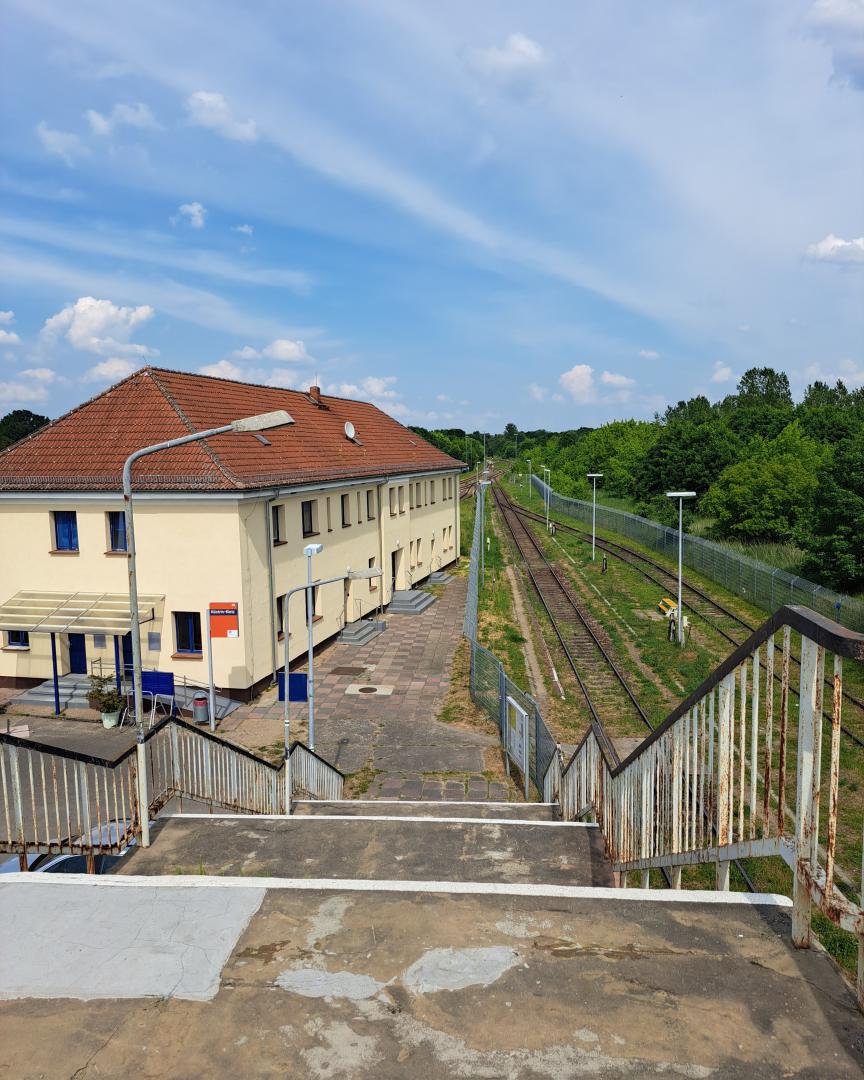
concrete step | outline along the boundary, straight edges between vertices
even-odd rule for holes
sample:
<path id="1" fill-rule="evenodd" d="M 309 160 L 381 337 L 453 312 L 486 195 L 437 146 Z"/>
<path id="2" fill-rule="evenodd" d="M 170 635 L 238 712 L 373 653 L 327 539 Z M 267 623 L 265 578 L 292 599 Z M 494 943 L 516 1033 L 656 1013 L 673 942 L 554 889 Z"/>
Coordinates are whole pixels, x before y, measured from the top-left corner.
<path id="1" fill-rule="evenodd" d="M 496 820 L 560 821 L 554 804 L 508 802 L 504 803 L 486 802 L 422 800 L 415 801 L 378 799 L 356 800 L 350 799 L 329 801 L 319 800 L 305 800 L 296 802 L 294 812 L 298 815 L 373 817 L 387 816 L 404 817 L 466 818 Z"/>
<path id="2" fill-rule="evenodd" d="M 415 589 L 408 590 L 395 590 L 387 609 L 389 614 L 419 614 L 435 602 L 435 596 L 430 593 Z"/>
<path id="3" fill-rule="evenodd" d="M 354 645 L 365 645 L 386 629 L 386 621 L 380 620 L 359 620 L 344 627 L 337 637 L 337 642 L 341 644 Z"/>
<path id="4" fill-rule="evenodd" d="M 428 577 L 428 584 L 433 585 L 444 585 L 448 584 L 453 580 L 453 576 L 445 571 L 435 571 Z"/>
<path id="5" fill-rule="evenodd" d="M 613 879 L 599 827 L 591 825 L 506 817 L 507 806 L 498 818 L 465 820 L 438 816 L 431 820 L 385 814 L 378 819 L 355 815 L 339 817 L 314 814 L 280 817 L 209 815 L 159 818 L 153 829 L 151 847 L 133 849 L 117 866 L 120 874 L 157 875 L 175 873 L 284 877 L 306 879 L 351 879 L 397 881 L 487 882 L 505 885 L 546 883 L 552 885 L 613 886 Z"/>

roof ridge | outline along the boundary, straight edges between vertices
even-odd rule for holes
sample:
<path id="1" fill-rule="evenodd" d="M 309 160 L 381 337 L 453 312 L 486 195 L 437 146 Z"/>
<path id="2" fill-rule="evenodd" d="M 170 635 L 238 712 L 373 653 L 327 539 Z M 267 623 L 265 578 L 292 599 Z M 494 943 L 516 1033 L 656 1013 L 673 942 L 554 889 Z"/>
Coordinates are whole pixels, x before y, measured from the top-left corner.
<path id="1" fill-rule="evenodd" d="M 191 435 L 197 430 L 173 396 L 158 377 L 158 372 L 170 369 L 150 369 L 150 373 L 154 383 L 169 404 L 174 410 Z M 201 439 L 197 445 L 209 456 L 219 471 L 237 488 L 242 488 L 243 484 L 235 473 L 221 461 L 220 457 L 210 445 L 206 439 Z"/>

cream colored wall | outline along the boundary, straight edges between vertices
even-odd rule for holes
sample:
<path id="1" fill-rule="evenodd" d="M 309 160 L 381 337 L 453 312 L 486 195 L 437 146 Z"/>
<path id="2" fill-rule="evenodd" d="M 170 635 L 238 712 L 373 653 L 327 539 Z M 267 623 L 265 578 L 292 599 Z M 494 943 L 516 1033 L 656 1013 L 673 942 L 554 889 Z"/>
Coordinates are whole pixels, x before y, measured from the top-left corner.
<path id="1" fill-rule="evenodd" d="M 209 502 L 190 500 L 162 501 L 139 500 L 134 507 L 139 594 L 165 595 L 164 607 L 157 622 L 141 626 L 142 659 L 145 667 L 169 670 L 198 682 L 207 682 L 206 654 L 202 659 L 175 659 L 173 611 L 199 611 L 202 622 L 202 635 L 206 635 L 206 612 L 209 601 L 243 600 L 237 501 Z M 126 593 L 128 589 L 127 558 L 107 554 L 106 512 L 123 509 L 122 499 L 116 501 L 0 502 L 0 603 L 22 589 Z M 0 676 L 47 678 L 51 673 L 50 636 L 32 633 L 29 651 L 0 650 Z M 243 634 L 239 639 L 217 641 L 214 650 L 214 677 L 219 686 L 244 686 L 248 677 Z M 51 511 L 76 510 L 79 554 L 50 554 L 53 544 Z M 95 649 L 92 635 L 86 635 L 87 662 L 101 657 L 113 670 L 114 660 L 113 640 L 109 637 L 104 650 Z M 69 671 L 66 636 L 57 635 L 60 672 Z M 161 633 L 161 649 L 149 650 L 148 631 Z"/>
<path id="2" fill-rule="evenodd" d="M 268 521 L 271 504 L 284 506 L 284 545 L 272 547 L 274 597 L 306 582 L 305 544 L 318 541 L 325 549 L 312 560 L 314 577 L 325 578 L 368 567 L 370 558 L 385 571 L 373 591 L 365 579 L 346 584 L 339 582 L 321 588 L 318 605 L 321 619 L 313 625 L 316 645 L 337 633 L 347 623 L 369 614 L 391 599 L 391 551 L 403 552 L 396 587 L 404 590 L 456 558 L 458 539 L 458 475 L 453 473 L 451 498 L 443 499 L 443 477 L 436 476 L 436 502 L 431 504 L 428 476 L 420 505 L 410 508 L 409 479 L 387 484 L 354 484 L 276 499 L 214 500 L 137 500 L 135 518 L 139 592 L 166 596 L 159 623 L 142 627 L 142 656 L 145 667 L 174 672 L 202 684 L 207 682 L 206 643 L 200 660 L 175 655 L 173 611 L 199 611 L 205 640 L 208 603 L 235 601 L 240 604 L 240 637 L 214 641 L 214 676 L 217 686 L 243 690 L 273 673 L 268 555 L 269 541 Z M 106 512 L 122 509 L 122 501 L 46 501 L 0 501 L 0 603 L 24 589 L 123 593 L 127 592 L 127 558 L 107 555 Z M 0 650 L 0 676 L 47 678 L 51 675 L 50 637 L 32 634 L 29 651 Z M 53 555 L 51 510 L 76 510 L 79 541 L 78 555 Z M 290 653 L 292 660 L 306 650 L 305 595 L 293 596 L 290 608 Z M 302 536 L 301 503 L 308 497 L 318 502 L 318 536 Z M 109 636 L 104 650 L 96 650 L 91 634 L 86 636 L 87 661 L 101 658 L 113 669 L 113 641 Z M 67 642 L 63 635 L 57 637 L 60 672 L 69 671 Z M 411 543 L 422 540 L 423 564 L 409 567 Z M 341 527 L 341 495 L 348 493 L 351 525 Z M 152 629 L 161 632 L 161 650 L 149 651 L 148 634 Z M 375 517 L 367 518 L 366 490 L 374 492 Z M 389 487 L 397 489 L 396 515 L 389 512 Z M 452 525 L 453 546 L 443 547 L 444 530 Z M 405 486 L 403 512 L 399 512 L 398 486 Z M 331 524 L 327 529 L 326 498 L 331 499 Z M 282 665 L 284 644 L 278 642 L 277 667 Z M 361 494 L 360 521 L 357 512 L 357 491 Z M 434 559 L 431 550 L 432 532 L 436 537 Z"/>

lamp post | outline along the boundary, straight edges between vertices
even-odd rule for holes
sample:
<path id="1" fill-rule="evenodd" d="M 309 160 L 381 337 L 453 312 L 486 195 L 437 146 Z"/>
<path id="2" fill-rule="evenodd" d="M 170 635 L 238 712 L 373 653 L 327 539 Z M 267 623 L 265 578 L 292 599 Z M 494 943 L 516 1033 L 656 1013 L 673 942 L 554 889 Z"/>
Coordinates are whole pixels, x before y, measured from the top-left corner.
<path id="1" fill-rule="evenodd" d="M 596 489 L 597 479 L 604 477 L 602 473 L 590 473 L 586 474 L 587 478 L 592 479 L 593 485 L 592 514 L 592 561 L 596 560 Z"/>
<path id="2" fill-rule="evenodd" d="M 546 523 L 547 533 L 549 530 L 550 500 L 551 474 L 551 468 L 545 467 L 541 467 L 544 474 L 544 486 L 545 484 L 544 496 Z"/>
<path id="3" fill-rule="evenodd" d="M 485 496 L 486 490 L 490 485 L 490 481 L 482 480 L 479 485 L 480 512 L 481 522 L 481 587 L 485 587 L 485 554 L 486 550 L 485 531 Z"/>
<path id="4" fill-rule="evenodd" d="M 678 639 L 679 646 L 683 646 L 683 625 L 682 592 L 683 546 L 683 500 L 687 498 L 696 498 L 696 493 L 691 491 L 666 492 L 667 497 L 678 500 L 679 506 L 679 524 L 678 528 L 679 540 L 678 565 L 678 603 L 677 607 Z"/>
<path id="5" fill-rule="evenodd" d="M 531 459 L 527 459 L 528 467 L 528 499 L 530 504 L 532 493 L 533 484 L 532 483 L 532 466 Z"/>
<path id="6" fill-rule="evenodd" d="M 129 584 L 133 670 L 133 694 L 137 750 L 137 779 L 142 846 L 149 846 L 149 800 L 147 786 L 147 773 L 144 741 L 142 674 L 135 537 L 132 493 L 132 467 L 139 459 L 154 453 L 230 432 L 253 432 L 294 423 L 292 418 L 284 409 L 233 421 L 227 424 L 149 446 L 133 452 L 125 461 L 122 476 Z"/>
<path id="7" fill-rule="evenodd" d="M 315 589 L 322 586 L 347 580 L 369 579 L 384 576 L 381 567 L 373 567 L 356 571 L 348 569 L 346 573 L 315 581 L 311 575 L 311 559 L 323 550 L 323 544 L 310 544 L 303 549 L 307 559 L 307 582 L 291 589 L 283 597 L 284 686 L 283 715 L 283 731 L 285 779 L 285 803 L 286 813 L 290 813 L 291 793 L 290 749 L 290 708 L 289 685 L 290 645 L 290 598 L 296 594 L 305 591 L 308 632 L 308 667 L 307 682 L 309 749 L 314 751 L 314 702 L 312 625 L 310 614 Z"/>

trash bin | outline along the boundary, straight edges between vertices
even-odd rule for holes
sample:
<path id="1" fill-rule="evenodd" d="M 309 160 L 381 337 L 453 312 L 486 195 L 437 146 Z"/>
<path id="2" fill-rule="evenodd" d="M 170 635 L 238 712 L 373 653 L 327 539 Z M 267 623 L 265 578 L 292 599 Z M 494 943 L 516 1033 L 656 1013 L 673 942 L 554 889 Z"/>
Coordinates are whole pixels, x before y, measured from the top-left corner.
<path id="1" fill-rule="evenodd" d="M 207 696 L 203 693 L 198 693 L 193 696 L 192 711 L 192 716 L 193 722 L 200 724 L 205 724 L 209 723 L 209 706 Z"/>

